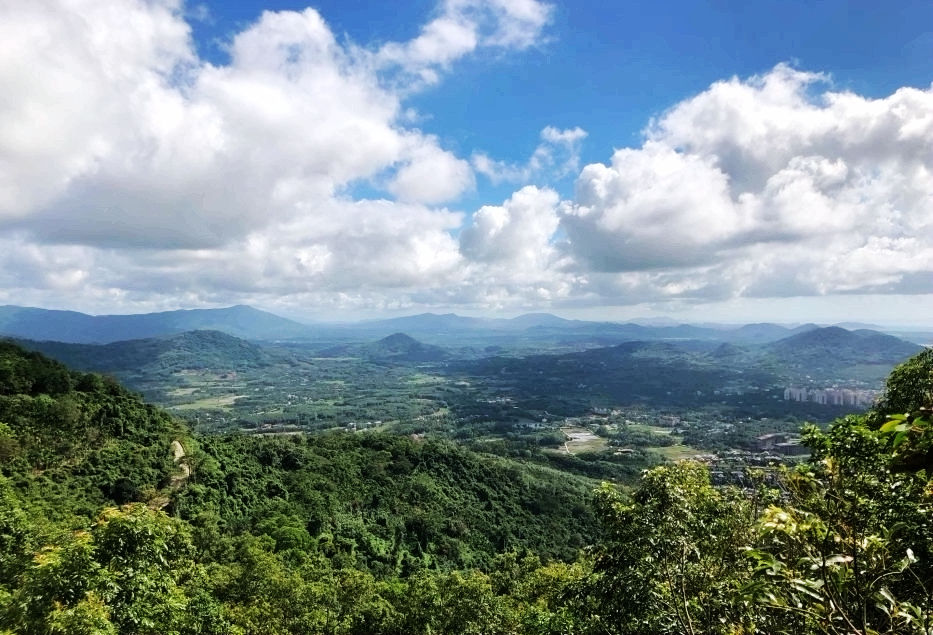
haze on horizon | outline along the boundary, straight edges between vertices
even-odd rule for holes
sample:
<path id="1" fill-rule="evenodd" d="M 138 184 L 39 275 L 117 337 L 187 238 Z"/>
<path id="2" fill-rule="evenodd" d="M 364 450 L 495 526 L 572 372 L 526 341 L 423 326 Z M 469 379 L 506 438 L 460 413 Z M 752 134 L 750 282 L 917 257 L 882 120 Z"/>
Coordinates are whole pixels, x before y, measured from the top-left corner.
<path id="1" fill-rule="evenodd" d="M 886 7 L 836 0 L 811 7 L 791 3 L 667 2 L 648 9 L 533 0 L 442 0 L 362 9 L 342 2 L 183 3 L 178 0 L 100 0 L 21 2 L 0 2 L 0 302 L 103 314 L 250 304 L 294 319 L 347 320 L 430 311 L 507 316 L 539 311 L 575 318 L 620 320 L 663 315 L 691 322 L 861 322 L 930 326 L 933 305 L 933 6 L 917 1 Z"/>

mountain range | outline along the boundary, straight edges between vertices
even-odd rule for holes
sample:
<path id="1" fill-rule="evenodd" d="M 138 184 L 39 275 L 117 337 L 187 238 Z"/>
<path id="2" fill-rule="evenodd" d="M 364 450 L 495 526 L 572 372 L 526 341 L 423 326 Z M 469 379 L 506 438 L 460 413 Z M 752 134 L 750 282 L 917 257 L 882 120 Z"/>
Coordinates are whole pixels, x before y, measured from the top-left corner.
<path id="1" fill-rule="evenodd" d="M 244 305 L 239 305 L 226 308 L 182 310 L 141 314 L 95 316 L 77 312 L 5 305 L 0 307 L 0 335 L 39 341 L 46 340 L 74 343 L 99 344 L 164 336 L 195 330 L 217 330 L 240 338 L 262 340 L 308 337 L 309 327 L 294 321 Z"/>
<path id="2" fill-rule="evenodd" d="M 83 313 L 6 305 L 0 307 L 0 335 L 36 341 L 48 340 L 84 344 L 103 344 L 121 341 L 163 337 L 196 330 L 215 330 L 243 339 L 261 341 L 300 341 L 334 345 L 372 341 L 402 332 L 429 345 L 450 347 L 508 345 L 608 346 L 626 341 L 673 340 L 701 340 L 742 344 L 763 344 L 820 328 L 815 324 L 806 324 L 793 328 L 771 323 L 748 324 L 740 326 L 676 324 L 663 320 L 617 323 L 565 319 L 548 313 L 531 313 L 512 318 L 485 318 L 433 313 L 351 323 L 305 324 L 245 305 L 214 309 L 196 309 L 125 315 L 89 315 Z M 905 333 L 897 334 L 925 344 L 930 334 L 917 333 L 915 338 Z"/>
<path id="3" fill-rule="evenodd" d="M 194 369 L 234 370 L 246 367 L 264 367 L 279 360 L 279 356 L 273 354 L 267 349 L 245 340 L 219 331 L 197 330 L 164 337 L 121 341 L 104 344 L 82 344 L 46 341 L 16 340 L 16 343 L 28 349 L 40 352 L 77 370 L 113 373 L 136 373 L 169 372 Z"/>

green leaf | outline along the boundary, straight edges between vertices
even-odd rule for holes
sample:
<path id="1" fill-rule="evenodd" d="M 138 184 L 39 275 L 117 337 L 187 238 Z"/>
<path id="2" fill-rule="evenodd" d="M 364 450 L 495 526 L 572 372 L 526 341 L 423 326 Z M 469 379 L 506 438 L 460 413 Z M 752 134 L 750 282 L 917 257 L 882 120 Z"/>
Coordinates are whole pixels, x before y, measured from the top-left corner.
<path id="1" fill-rule="evenodd" d="M 880 427 L 880 432 L 886 434 L 906 429 L 907 425 L 903 419 L 895 419 L 887 422 Z"/>
<path id="2" fill-rule="evenodd" d="M 894 448 L 899 447 L 906 439 L 909 433 L 905 430 L 903 431 L 899 431 L 897 435 L 894 438 L 892 443 Z"/>

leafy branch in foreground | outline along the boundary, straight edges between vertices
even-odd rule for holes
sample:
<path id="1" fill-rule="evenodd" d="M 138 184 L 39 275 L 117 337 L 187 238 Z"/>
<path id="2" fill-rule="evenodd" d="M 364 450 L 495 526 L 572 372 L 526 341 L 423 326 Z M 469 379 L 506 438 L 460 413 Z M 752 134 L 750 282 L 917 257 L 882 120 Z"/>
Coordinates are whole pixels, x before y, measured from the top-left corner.
<path id="1" fill-rule="evenodd" d="M 755 578 L 746 590 L 763 606 L 769 632 L 876 633 L 930 633 L 933 629 L 933 541 L 931 526 L 932 493 L 929 470 L 933 437 L 929 414 L 933 399 L 933 351 L 927 350 L 895 369 L 888 380 L 885 395 L 868 415 L 837 420 L 825 433 L 810 427 L 804 438 L 813 453 L 808 463 L 784 475 L 785 501 L 768 509 L 759 521 L 760 537 L 748 554 L 755 566 Z"/>

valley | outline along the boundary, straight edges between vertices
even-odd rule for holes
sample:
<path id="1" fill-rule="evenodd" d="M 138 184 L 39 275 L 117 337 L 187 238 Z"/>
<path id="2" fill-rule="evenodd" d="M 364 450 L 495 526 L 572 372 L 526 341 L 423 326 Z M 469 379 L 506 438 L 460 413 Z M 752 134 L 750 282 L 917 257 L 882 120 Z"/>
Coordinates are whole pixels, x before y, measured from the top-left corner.
<path id="1" fill-rule="evenodd" d="M 17 342 L 80 369 L 108 374 L 185 421 L 195 432 L 210 434 L 233 432 L 267 436 L 367 430 L 452 441 L 480 452 L 512 458 L 593 478 L 628 483 L 649 465 L 686 458 L 764 465 L 797 460 L 801 452 L 796 433 L 804 422 L 824 423 L 870 404 L 892 366 L 922 349 L 919 345 L 876 331 L 806 325 L 794 328 L 761 324 L 725 329 L 684 325 L 652 327 L 631 324 L 587 323 L 537 314 L 504 321 L 432 315 L 310 329 L 299 339 L 261 339 L 276 320 L 252 309 L 236 307 L 216 313 L 198 312 L 199 322 L 227 329 L 172 332 L 181 322 L 176 316 L 165 322 L 162 336 L 100 344 L 21 340 Z M 244 311 L 256 325 L 249 341 L 231 334 L 244 330 Z M 402 331 L 367 340 L 395 327 L 404 327 L 436 343 L 425 343 Z M 789 435 L 779 447 L 761 440 L 772 434 Z M 612 343 L 635 334 L 647 338 Z M 142 321 L 150 333 L 155 321 Z M 298 332 L 291 323 L 284 334 Z"/>
<path id="2" fill-rule="evenodd" d="M 913 584 L 918 574 L 929 578 L 930 545 L 923 531 L 928 503 L 930 349 L 872 330 L 817 327 L 795 331 L 757 326 L 743 331 L 771 334 L 763 341 L 663 338 L 614 342 L 536 336 L 535 343 L 474 331 L 470 347 L 429 344 L 403 333 L 314 341 L 245 339 L 217 330 L 192 330 L 102 344 L 0 340 L 0 628 L 13 632 L 233 634 L 237 633 L 603 633 L 608 619 L 623 625 L 617 632 L 682 632 L 653 626 L 673 620 L 670 587 L 657 581 L 666 575 L 681 588 L 676 597 L 709 633 L 725 633 L 720 625 L 751 624 L 762 632 L 782 632 L 791 603 L 810 607 L 793 627 L 800 633 L 838 615 L 824 594 L 876 597 L 849 584 L 850 563 L 866 543 L 882 551 L 866 565 L 894 590 L 866 618 L 882 624 L 892 605 L 918 607 L 928 597 Z M 831 588 L 808 566 L 788 580 L 776 574 L 800 563 L 799 549 L 830 564 Z M 873 524 L 851 539 L 851 513 Z M 816 538 L 785 518 L 817 523 Z M 873 397 L 869 410 L 855 402 L 858 395 Z M 890 518 L 908 530 L 887 531 Z M 658 599 L 637 599 L 645 587 Z"/>

